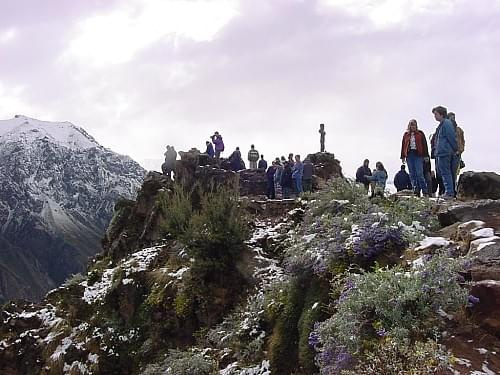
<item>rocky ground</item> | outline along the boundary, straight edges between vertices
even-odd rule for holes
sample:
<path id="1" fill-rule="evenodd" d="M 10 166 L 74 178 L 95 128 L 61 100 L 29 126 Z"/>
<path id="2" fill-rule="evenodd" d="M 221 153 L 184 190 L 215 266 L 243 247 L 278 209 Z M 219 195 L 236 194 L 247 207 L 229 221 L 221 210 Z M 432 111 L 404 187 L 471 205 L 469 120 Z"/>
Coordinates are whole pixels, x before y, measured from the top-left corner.
<path id="1" fill-rule="evenodd" d="M 136 201 L 124 201 L 117 205 L 115 215 L 103 241 L 104 251 L 92 264 L 85 275 L 74 278 L 52 292 L 39 304 L 17 302 L 5 305 L 1 311 L 0 334 L 0 373 L 5 374 L 236 374 L 257 375 L 284 374 L 392 374 L 500 374 L 500 305 L 500 237 L 500 206 L 496 200 L 476 200 L 448 202 L 401 196 L 369 201 L 361 190 L 340 179 L 330 183 L 325 191 L 296 200 L 268 201 L 258 196 L 238 198 L 234 193 L 238 175 L 209 166 L 198 166 L 186 159 L 178 165 L 178 177 L 190 186 L 196 180 L 203 190 L 189 190 L 189 194 L 160 174 L 149 173 Z M 208 191 L 215 181 L 219 191 L 206 195 L 200 191 Z M 214 216 L 222 225 L 212 226 Z"/>

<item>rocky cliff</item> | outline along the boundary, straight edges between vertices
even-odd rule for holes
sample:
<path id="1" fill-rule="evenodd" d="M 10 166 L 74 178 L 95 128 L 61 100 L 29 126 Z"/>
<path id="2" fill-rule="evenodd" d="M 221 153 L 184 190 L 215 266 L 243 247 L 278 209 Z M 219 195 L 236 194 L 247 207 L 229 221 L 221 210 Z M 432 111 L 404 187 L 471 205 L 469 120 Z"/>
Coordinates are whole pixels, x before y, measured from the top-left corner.
<path id="1" fill-rule="evenodd" d="M 116 205 L 114 217 L 106 233 L 103 251 L 89 267 L 87 274 L 72 279 L 51 293 L 39 304 L 11 303 L 2 307 L 0 325 L 0 373 L 10 374 L 152 374 L 199 375 L 340 374 L 493 374 L 500 371 L 498 321 L 498 243 L 495 201 L 459 203 L 400 196 L 369 200 L 364 190 L 343 179 L 332 179 L 320 192 L 295 200 L 258 200 L 238 196 L 237 174 L 210 166 L 200 166 L 187 159 L 178 162 L 176 184 L 157 173 L 149 173 L 135 201 L 125 200 Z"/>
<path id="2" fill-rule="evenodd" d="M 114 203 L 121 198 L 134 198 L 146 171 L 128 157 L 119 155 L 101 146 L 83 130 L 70 123 L 43 122 L 23 116 L 17 116 L 13 119 L 0 121 L 0 280 L 0 301 L 21 298 L 32 300 L 40 300 L 47 291 L 61 284 L 69 275 L 83 271 L 88 259 L 101 250 L 100 242 L 112 216 Z"/>

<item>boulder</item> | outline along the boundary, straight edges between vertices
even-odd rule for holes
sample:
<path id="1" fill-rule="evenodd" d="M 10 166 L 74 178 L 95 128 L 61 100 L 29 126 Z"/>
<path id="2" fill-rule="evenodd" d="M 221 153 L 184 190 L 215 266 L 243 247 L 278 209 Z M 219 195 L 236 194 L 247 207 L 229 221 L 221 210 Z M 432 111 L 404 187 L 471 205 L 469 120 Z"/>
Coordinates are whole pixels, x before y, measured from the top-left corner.
<path id="1" fill-rule="evenodd" d="M 316 176 L 326 180 L 339 177 L 343 177 L 342 170 L 340 165 L 340 161 L 335 158 L 334 154 L 326 152 L 317 152 L 319 153 L 310 154 L 306 157 L 314 164 L 315 174 Z"/>
<path id="2" fill-rule="evenodd" d="M 443 227 L 451 225 L 457 222 L 467 222 L 473 220 L 479 220 L 484 222 L 486 226 L 500 230 L 500 200 L 493 200 L 488 199 L 484 200 L 481 200 L 469 202 L 453 202 L 449 205 L 445 205 L 440 208 L 437 214 L 440 223 Z"/>
<path id="3" fill-rule="evenodd" d="M 500 199 L 500 175 L 493 172 L 475 172 L 469 171 L 460 175 L 458 185 L 458 197 L 465 200 L 476 199 Z"/>
<path id="4" fill-rule="evenodd" d="M 259 196 L 266 195 L 267 187 L 267 177 L 265 171 L 261 170 L 246 169 L 238 172 L 239 178 L 239 187 L 241 196 Z"/>

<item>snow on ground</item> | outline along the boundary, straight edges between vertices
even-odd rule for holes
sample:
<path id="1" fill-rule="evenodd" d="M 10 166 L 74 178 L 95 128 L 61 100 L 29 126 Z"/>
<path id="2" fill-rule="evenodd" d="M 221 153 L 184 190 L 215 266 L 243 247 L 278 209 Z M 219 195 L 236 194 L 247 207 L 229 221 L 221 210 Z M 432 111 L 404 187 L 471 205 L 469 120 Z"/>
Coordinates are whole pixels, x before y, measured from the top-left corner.
<path id="1" fill-rule="evenodd" d="M 168 273 L 168 275 L 179 280 L 182 280 L 183 274 L 190 269 L 188 267 L 184 267 L 174 272 Z"/>
<path id="2" fill-rule="evenodd" d="M 117 269 L 117 267 L 110 269 L 106 269 L 103 274 L 100 281 L 96 282 L 92 285 L 88 285 L 87 279 L 80 284 L 85 287 L 83 298 L 87 304 L 92 304 L 97 301 L 103 300 L 110 288 L 112 284 L 113 275 Z"/>
<path id="3" fill-rule="evenodd" d="M 473 239 L 486 238 L 495 236 L 494 228 L 483 228 L 472 232 L 471 234 Z"/>
<path id="4" fill-rule="evenodd" d="M 444 247 L 449 245 L 450 243 L 451 242 L 442 237 L 426 237 L 420 242 L 420 246 L 419 246 L 414 250 L 421 251 L 419 250 L 424 250 L 433 247 Z"/>
<path id="5" fill-rule="evenodd" d="M 85 287 L 83 298 L 88 304 L 92 304 L 98 301 L 102 301 L 107 294 L 113 282 L 113 277 L 118 269 L 123 269 L 127 277 L 135 273 L 145 271 L 150 267 L 151 263 L 155 260 L 162 248 L 161 246 L 143 249 L 135 252 L 127 259 L 119 263 L 117 267 L 105 269 L 100 280 L 91 285 L 88 285 L 88 279 L 79 284 Z M 126 278 L 122 281 L 125 284 L 131 283 L 133 280 Z"/>

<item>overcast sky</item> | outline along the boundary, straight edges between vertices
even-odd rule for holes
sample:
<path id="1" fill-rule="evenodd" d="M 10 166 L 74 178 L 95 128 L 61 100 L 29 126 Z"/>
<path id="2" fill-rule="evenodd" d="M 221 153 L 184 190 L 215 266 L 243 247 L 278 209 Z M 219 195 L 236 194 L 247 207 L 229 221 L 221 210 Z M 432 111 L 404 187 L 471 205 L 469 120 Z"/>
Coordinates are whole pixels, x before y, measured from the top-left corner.
<path id="1" fill-rule="evenodd" d="M 145 160 L 161 158 L 166 144 L 174 144 L 177 150 L 186 150 L 194 146 L 203 149 L 205 141 L 216 129 L 224 136 L 227 156 L 237 145 L 246 153 L 251 143 L 269 158 L 294 152 L 302 155 L 319 150 L 319 123 L 326 124 L 326 148 L 340 159 L 346 175 L 352 175 L 365 157 L 384 162 L 391 178 L 398 169 L 401 139 L 409 119 L 415 118 L 426 135 L 430 135 L 437 125 L 431 113 L 432 106 L 443 105 L 454 111 L 466 135 L 465 169 L 500 171 L 500 126 L 496 113 L 500 105 L 500 0 L 134 0 L 0 0 L 0 119 L 10 118 L 17 114 L 53 121 L 69 121 L 84 128 L 103 145 L 145 164 Z"/>

